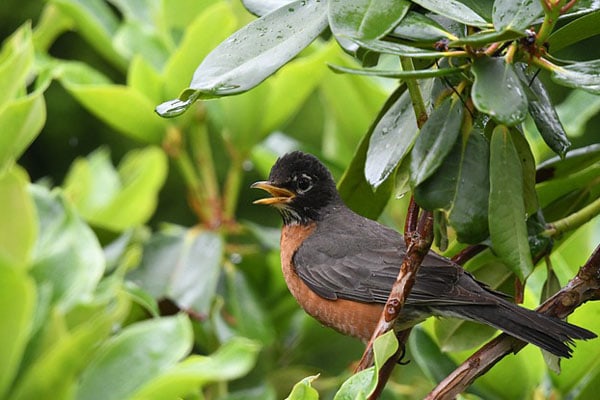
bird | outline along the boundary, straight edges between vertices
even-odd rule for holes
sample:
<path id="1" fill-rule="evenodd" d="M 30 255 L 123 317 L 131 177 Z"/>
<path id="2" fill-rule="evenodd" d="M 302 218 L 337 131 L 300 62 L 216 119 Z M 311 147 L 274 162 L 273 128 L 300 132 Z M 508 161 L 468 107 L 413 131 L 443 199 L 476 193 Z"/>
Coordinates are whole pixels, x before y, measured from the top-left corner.
<path id="1" fill-rule="evenodd" d="M 346 335 L 355 337 L 365 342 L 370 339 L 398 274 L 406 248 L 403 236 L 395 230 L 355 213 L 345 205 L 338 192 L 332 174 L 316 156 L 299 151 L 293 151 L 278 158 L 270 170 L 268 180 L 255 182 L 250 187 L 264 190 L 271 196 L 255 200 L 254 204 L 274 206 L 280 212 L 283 222 L 280 241 L 280 252 L 283 276 L 292 295 L 303 309 L 322 324 Z M 430 317 L 452 317 L 489 325 L 525 342 L 531 343 L 557 356 L 571 358 L 574 339 L 595 339 L 595 333 L 554 317 L 538 313 L 515 304 L 504 294 L 477 280 L 458 264 L 430 250 L 418 270 L 414 284 L 394 327 L 397 331 L 407 329 Z"/>

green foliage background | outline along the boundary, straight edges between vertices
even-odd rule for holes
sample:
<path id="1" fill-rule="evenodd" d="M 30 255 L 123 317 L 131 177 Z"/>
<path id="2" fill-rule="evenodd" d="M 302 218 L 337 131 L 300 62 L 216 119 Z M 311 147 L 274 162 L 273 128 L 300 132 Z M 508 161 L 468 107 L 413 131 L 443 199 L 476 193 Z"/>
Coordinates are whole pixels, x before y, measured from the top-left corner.
<path id="1" fill-rule="evenodd" d="M 220 43 L 255 18 L 238 1 L 196 0 L 143 1 L 61 0 L 18 2 L 11 0 L 0 3 L 0 35 L 4 40 L 0 61 L 0 310 L 0 399 L 50 398 L 141 398 L 273 399 L 286 397 L 297 382 L 292 398 L 315 398 L 315 386 L 323 398 L 332 398 L 352 372 L 352 363 L 360 357 L 363 345 L 320 326 L 301 311 L 287 291 L 279 272 L 278 245 L 279 218 L 274 211 L 250 206 L 258 194 L 248 190 L 250 182 L 265 178 L 277 155 L 298 148 L 317 154 L 334 172 L 345 200 L 355 209 L 401 231 L 408 197 L 402 187 L 412 187 L 417 199 L 433 208 L 446 209 L 424 191 L 436 167 L 414 155 L 410 165 L 385 162 L 390 154 L 368 143 L 375 131 L 373 121 L 404 93 L 396 89 L 397 79 L 336 73 L 325 66 L 329 63 L 346 72 L 358 72 L 360 65 L 326 33 L 257 87 L 206 86 L 205 75 L 194 76 L 194 71 Z M 546 84 L 573 149 L 585 148 L 585 155 L 549 162 L 557 171 L 553 179 L 533 187 L 547 222 L 558 220 L 598 200 L 600 96 L 554 84 L 545 70 L 538 78 Z M 510 399 L 557 394 L 580 399 L 590 398 L 600 379 L 599 347 L 595 342 L 578 343 L 573 359 L 563 361 L 561 376 L 548 369 L 539 350 L 530 346 L 501 362 L 472 386 L 471 396 Z M 456 321 L 429 320 L 412 333 L 408 346 L 410 365 L 397 368 L 384 398 L 421 398 L 458 363 L 495 333 L 488 328 Z M 528 276 L 524 303 L 531 307 L 570 279 L 600 241 L 598 216 L 590 222 L 555 239 L 550 271 L 542 261 L 532 272 L 515 270 L 487 250 L 466 267 L 494 287 L 512 293 L 515 276 Z M 563 50 L 552 54 L 559 59 L 599 60 L 597 10 L 587 14 L 590 22 L 561 37 Z M 533 157 L 530 171 L 554 156 L 529 117 L 521 122 L 528 141 L 515 148 L 530 147 Z M 483 60 L 472 69 L 484 97 L 479 111 L 503 109 L 490 94 L 507 83 L 484 75 L 490 71 Z M 178 97 L 183 103 L 194 95 L 213 99 L 188 103 L 189 111 L 175 119 L 163 119 L 153 111 L 156 105 Z M 569 321 L 600 333 L 599 305 L 586 304 Z M 461 104 L 454 99 L 436 106 L 444 132 L 446 117 Z M 469 228 L 460 240 L 470 244 L 488 239 L 487 226 L 482 232 Z M 335 36 L 352 35 L 353 22 L 329 21 Z M 424 133 L 414 147 L 449 149 L 453 143 L 426 142 Z M 354 395 L 363 387 L 351 380 L 336 397 Z M 447 255 L 464 247 L 450 230 Z M 458 213 L 448 213 L 453 228 L 461 224 Z M 380 66 L 395 67 L 397 63 L 383 57 Z M 247 92 L 221 98 L 227 90 Z M 471 159 L 480 161 L 483 153 L 475 150 Z M 411 168 L 426 175 L 402 173 Z M 491 184 L 512 185 L 502 180 Z"/>

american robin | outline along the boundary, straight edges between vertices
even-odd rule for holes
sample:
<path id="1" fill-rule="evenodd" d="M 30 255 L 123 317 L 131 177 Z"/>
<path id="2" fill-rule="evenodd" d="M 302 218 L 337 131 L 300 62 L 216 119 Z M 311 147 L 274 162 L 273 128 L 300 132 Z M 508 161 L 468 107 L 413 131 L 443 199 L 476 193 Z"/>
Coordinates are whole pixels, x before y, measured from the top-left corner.
<path id="1" fill-rule="evenodd" d="M 315 156 L 296 151 L 280 157 L 270 171 L 269 180 L 254 183 L 251 187 L 266 190 L 272 197 L 257 200 L 253 203 L 276 206 L 283 219 L 281 238 L 281 259 L 283 274 L 289 290 L 303 309 L 323 324 L 345 334 L 367 341 L 376 327 L 382 310 L 397 276 L 406 249 L 403 238 L 398 232 L 355 213 L 344 204 L 338 193 L 331 173 Z M 575 339 L 590 339 L 596 337 L 594 333 L 561 320 L 520 307 L 507 300 L 505 294 L 493 290 L 450 260 L 430 251 L 424 260 L 395 328 L 406 329 L 431 316 L 460 318 L 486 324 L 562 357 L 570 357 L 572 350 L 568 345 Z"/>

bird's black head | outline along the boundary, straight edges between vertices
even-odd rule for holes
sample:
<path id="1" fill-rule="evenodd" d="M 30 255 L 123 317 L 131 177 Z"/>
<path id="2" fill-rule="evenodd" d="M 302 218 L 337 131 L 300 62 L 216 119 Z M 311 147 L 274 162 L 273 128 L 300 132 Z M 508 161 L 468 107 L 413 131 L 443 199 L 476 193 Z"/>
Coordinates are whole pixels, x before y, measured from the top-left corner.
<path id="1" fill-rule="evenodd" d="M 306 223 L 320 219 L 323 210 L 326 206 L 341 201 L 332 176 L 329 171 L 315 156 L 297 151 L 281 156 L 272 167 L 268 181 L 255 182 L 251 187 L 262 189 L 270 193 L 272 197 L 258 200 L 253 203 L 272 205 L 278 208 L 285 224 Z"/>

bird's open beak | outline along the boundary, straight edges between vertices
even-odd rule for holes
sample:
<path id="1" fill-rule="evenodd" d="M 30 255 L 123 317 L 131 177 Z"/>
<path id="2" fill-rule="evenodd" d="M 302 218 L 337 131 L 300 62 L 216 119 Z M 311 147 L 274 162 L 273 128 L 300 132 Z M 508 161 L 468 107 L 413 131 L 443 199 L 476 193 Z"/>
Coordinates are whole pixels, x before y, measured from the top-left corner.
<path id="1" fill-rule="evenodd" d="M 249 187 L 254 188 L 258 188 L 267 191 L 272 197 L 260 199 L 253 202 L 253 204 L 272 205 L 287 203 L 295 197 L 295 193 L 286 189 L 278 187 L 274 185 L 268 181 L 260 181 L 254 183 Z"/>

